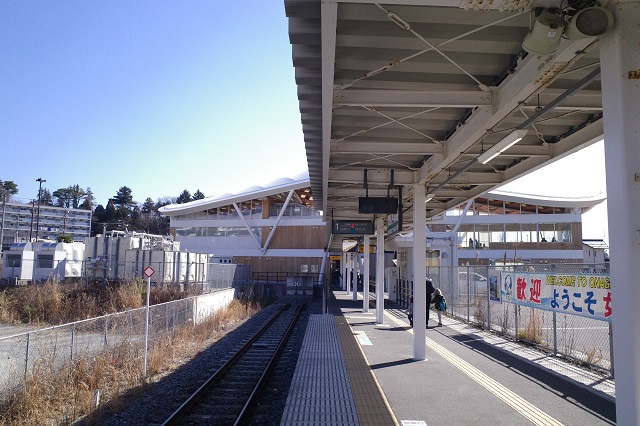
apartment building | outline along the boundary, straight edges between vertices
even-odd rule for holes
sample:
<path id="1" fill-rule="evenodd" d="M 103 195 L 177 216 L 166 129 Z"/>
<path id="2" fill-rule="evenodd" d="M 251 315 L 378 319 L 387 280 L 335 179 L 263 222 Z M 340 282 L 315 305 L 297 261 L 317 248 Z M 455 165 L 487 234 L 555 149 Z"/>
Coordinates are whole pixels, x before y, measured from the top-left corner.
<path id="1" fill-rule="evenodd" d="M 12 202 L 0 203 L 0 232 L 3 251 L 9 248 L 12 243 L 28 242 L 38 240 L 56 240 L 61 234 L 70 235 L 74 241 L 83 242 L 85 238 L 90 236 L 92 211 L 87 210 L 49 206 L 45 205 L 38 206 L 37 202 L 26 204 Z"/>

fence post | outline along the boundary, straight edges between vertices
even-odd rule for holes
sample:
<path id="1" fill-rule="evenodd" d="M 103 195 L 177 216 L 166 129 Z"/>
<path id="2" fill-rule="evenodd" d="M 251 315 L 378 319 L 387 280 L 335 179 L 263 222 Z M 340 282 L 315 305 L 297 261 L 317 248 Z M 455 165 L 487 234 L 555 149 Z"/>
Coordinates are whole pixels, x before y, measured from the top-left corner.
<path id="1" fill-rule="evenodd" d="M 104 330 L 104 347 L 107 348 L 108 346 L 107 334 L 108 322 L 108 317 L 105 317 Z"/>
<path id="2" fill-rule="evenodd" d="M 552 312 L 553 332 L 553 351 L 554 355 L 557 355 L 557 316 L 555 311 Z"/>
<path id="3" fill-rule="evenodd" d="M 486 286 L 486 290 L 487 310 L 487 330 L 491 331 L 491 319 L 490 298 L 490 289 L 489 285 L 488 274 L 487 275 Z"/>
<path id="4" fill-rule="evenodd" d="M 471 291 L 469 279 L 468 268 L 467 266 L 467 278 L 468 276 L 467 283 L 467 323 L 470 323 L 470 319 L 471 301 Z M 459 282 L 459 278 L 460 274 L 458 272 L 458 284 Z M 475 296 L 474 298 L 474 303 L 475 301 Z"/>
<path id="5" fill-rule="evenodd" d="M 515 322 L 515 340 L 516 342 L 519 341 L 518 321 L 518 310 L 519 306 L 514 304 Z"/>
<path id="6" fill-rule="evenodd" d="M 169 308 L 169 303 L 165 304 L 165 332 L 168 333 L 169 329 L 169 312 L 168 314 Z"/>
<path id="7" fill-rule="evenodd" d="M 72 363 L 73 361 L 74 348 L 75 334 L 75 323 L 74 323 L 72 328 L 71 337 L 71 350 L 70 359 Z"/>
<path id="8" fill-rule="evenodd" d="M 611 377 L 613 378 L 615 377 L 614 362 L 614 352 L 613 339 L 613 335 L 612 322 L 609 322 L 608 326 L 609 330 L 609 335 L 610 357 L 610 365 Z"/>
<path id="9" fill-rule="evenodd" d="M 30 339 L 31 333 L 28 333 L 27 336 L 26 348 L 25 359 L 25 365 L 24 374 L 26 377 L 28 370 L 29 350 L 30 348 Z"/>

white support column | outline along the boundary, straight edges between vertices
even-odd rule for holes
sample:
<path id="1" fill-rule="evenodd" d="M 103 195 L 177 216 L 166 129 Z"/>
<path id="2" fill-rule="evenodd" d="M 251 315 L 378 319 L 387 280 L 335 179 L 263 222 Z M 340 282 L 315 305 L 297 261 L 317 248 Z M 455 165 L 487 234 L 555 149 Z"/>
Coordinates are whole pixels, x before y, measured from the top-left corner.
<path id="1" fill-rule="evenodd" d="M 370 261 L 370 236 L 365 234 L 364 239 L 364 265 L 363 288 L 363 312 L 369 312 L 369 297 Z"/>
<path id="2" fill-rule="evenodd" d="M 375 224 L 376 238 L 376 285 L 376 324 L 384 324 L 384 229 L 384 217 L 378 217 Z"/>
<path id="3" fill-rule="evenodd" d="M 353 296 L 352 300 L 357 302 L 358 298 L 358 283 L 357 276 L 358 278 L 358 273 L 360 270 L 360 256 L 357 252 L 354 255 L 354 267 L 355 269 L 354 274 L 353 289 L 353 293 L 352 294 Z"/>
<path id="4" fill-rule="evenodd" d="M 346 288 L 347 294 L 348 295 L 350 294 L 352 287 L 352 274 L 353 268 L 352 261 L 352 257 L 351 253 L 347 252 L 346 254 L 347 274 L 346 280 L 347 284 Z"/>
<path id="5" fill-rule="evenodd" d="M 319 273 L 319 281 L 321 285 L 322 289 L 322 312 L 325 313 L 327 305 L 326 294 L 327 296 L 326 288 L 328 288 L 330 283 L 331 276 L 327 281 L 325 271 L 327 258 L 329 257 L 329 252 L 325 251 Z M 326 283 L 325 285 L 325 279 Z"/>
<path id="6" fill-rule="evenodd" d="M 414 360 L 426 360 L 426 354 L 426 299 L 426 213 L 425 204 L 426 196 L 424 184 L 413 184 L 413 191 L 413 279 L 414 285 L 413 302 L 414 310 L 413 325 L 414 337 L 413 346 Z"/>
<path id="7" fill-rule="evenodd" d="M 613 340 L 616 393 L 616 418 L 619 425 L 640 425 L 640 308 L 640 287 L 638 280 L 640 276 L 640 215 L 637 210 L 640 205 L 640 59 L 640 10 L 637 1 L 621 0 L 614 3 L 610 10 L 614 17 L 614 28 L 600 38 L 602 94 L 604 118 L 606 181 L 607 187 L 611 265 L 610 276 L 612 284 Z"/>
<path id="8" fill-rule="evenodd" d="M 345 291 L 346 289 L 346 264 L 347 266 L 346 259 L 346 254 L 345 252 L 341 252 L 340 273 L 340 285 L 342 290 Z"/>

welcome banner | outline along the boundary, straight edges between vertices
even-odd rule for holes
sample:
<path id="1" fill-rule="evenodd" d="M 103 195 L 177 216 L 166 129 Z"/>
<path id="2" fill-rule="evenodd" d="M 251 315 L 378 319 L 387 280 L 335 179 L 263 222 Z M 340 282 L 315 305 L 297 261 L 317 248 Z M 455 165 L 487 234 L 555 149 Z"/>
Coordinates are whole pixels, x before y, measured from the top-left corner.
<path id="1" fill-rule="evenodd" d="M 563 313 L 610 321 L 612 316 L 612 297 L 610 277 L 602 274 L 548 274 L 491 270 L 489 275 L 500 288 L 500 299 L 505 302 Z"/>

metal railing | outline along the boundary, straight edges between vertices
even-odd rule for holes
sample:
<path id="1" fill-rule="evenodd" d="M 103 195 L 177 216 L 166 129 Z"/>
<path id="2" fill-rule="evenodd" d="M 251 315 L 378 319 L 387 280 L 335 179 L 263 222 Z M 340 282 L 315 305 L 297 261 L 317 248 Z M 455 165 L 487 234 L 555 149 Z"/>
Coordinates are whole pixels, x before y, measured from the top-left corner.
<path id="1" fill-rule="evenodd" d="M 529 307 L 503 301 L 491 296 L 489 282 L 489 269 L 496 268 L 485 266 L 470 266 L 466 267 L 427 267 L 427 276 L 433 280 L 434 287 L 440 288 L 447 301 L 447 314 L 465 322 L 500 334 L 504 336 L 589 367 L 613 376 L 614 372 L 613 362 L 612 327 L 610 321 Z M 503 271 L 535 273 L 576 274 L 592 273 L 608 274 L 608 265 L 521 265 L 502 269 Z M 408 306 L 409 299 L 413 296 L 413 281 L 399 279 L 395 285 L 396 303 L 403 307 Z"/>

